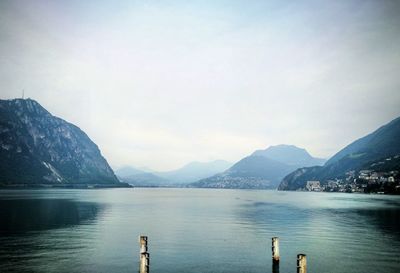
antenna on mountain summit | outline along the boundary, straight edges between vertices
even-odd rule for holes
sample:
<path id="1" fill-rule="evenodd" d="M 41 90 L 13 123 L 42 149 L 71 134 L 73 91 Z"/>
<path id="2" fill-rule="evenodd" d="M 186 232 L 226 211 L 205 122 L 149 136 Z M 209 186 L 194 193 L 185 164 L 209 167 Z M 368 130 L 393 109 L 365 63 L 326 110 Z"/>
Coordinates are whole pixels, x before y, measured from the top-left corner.
<path id="1" fill-rule="evenodd" d="M 22 91 L 22 99 L 24 99 L 24 88 Z"/>

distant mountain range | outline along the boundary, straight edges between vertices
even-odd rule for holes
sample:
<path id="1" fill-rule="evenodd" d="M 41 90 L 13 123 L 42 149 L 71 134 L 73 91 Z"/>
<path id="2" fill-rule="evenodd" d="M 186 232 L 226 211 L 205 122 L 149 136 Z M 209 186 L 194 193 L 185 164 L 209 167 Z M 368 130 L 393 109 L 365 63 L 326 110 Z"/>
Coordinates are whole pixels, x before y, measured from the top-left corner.
<path id="1" fill-rule="evenodd" d="M 0 185 L 8 185 L 23 184 L 28 185 L 47 184 L 58 185 L 95 184 L 118 186 L 124 186 L 119 181 L 98 148 L 83 131 L 76 126 L 52 115 L 37 102 L 30 99 L 16 99 L 12 100 L 0 100 Z"/>
<path id="2" fill-rule="evenodd" d="M 118 173 L 116 170 L 117 176 L 120 180 L 121 181 L 137 187 L 164 187 L 179 186 L 168 180 L 149 172 L 143 172 L 135 174 L 124 176 L 118 175 Z"/>
<path id="3" fill-rule="evenodd" d="M 264 150 L 258 150 L 234 164 L 221 160 L 209 162 L 192 162 L 177 170 L 166 172 L 154 172 L 132 167 L 125 167 L 117 170 L 115 175 L 95 143 L 81 130 L 76 126 L 52 115 L 37 102 L 30 99 L 15 99 L 13 100 L 0 100 L 0 186 L 21 185 L 40 185 L 44 184 L 56 186 L 85 185 L 124 186 L 119 180 L 137 186 L 178 186 L 216 188 L 235 188 L 264 189 L 295 190 L 304 188 L 308 180 L 318 180 L 323 184 L 332 179 L 345 177 L 346 172 L 364 169 L 385 170 L 400 169 L 400 117 L 394 120 L 366 136 L 355 141 L 340 151 L 326 162 L 324 159 L 312 157 L 306 150 L 292 145 L 283 145 L 271 146 Z"/>
<path id="4" fill-rule="evenodd" d="M 119 179 L 121 181 L 129 184 L 133 186 L 146 187 L 154 187 L 167 185 L 169 181 L 158 176 L 150 172 L 137 168 L 130 166 L 126 166 L 115 170 L 115 173 Z"/>
<path id="5" fill-rule="evenodd" d="M 337 153 L 326 162 L 324 166 L 317 166 L 306 168 L 301 168 L 288 175 L 284 178 L 279 186 L 279 190 L 296 190 L 305 187 L 306 182 L 310 180 L 317 180 L 324 184 L 328 179 L 343 178 L 348 171 L 358 171 L 362 169 L 368 169 L 380 162 L 386 158 L 400 154 L 400 116 L 372 133 L 353 142 Z M 400 169 L 400 166 L 391 166 L 394 168 Z M 399 161 L 391 161 L 392 165 Z M 384 165 L 388 167 L 388 163 Z"/>
<path id="6" fill-rule="evenodd" d="M 115 170 L 115 174 L 119 177 L 126 177 L 133 176 L 139 174 L 141 174 L 146 172 L 148 172 L 139 168 L 137 168 L 130 166 L 125 166 L 120 168 L 119 168 Z"/>
<path id="7" fill-rule="evenodd" d="M 135 186 L 177 186 L 190 183 L 200 179 L 208 177 L 225 170 L 232 166 L 232 163 L 222 160 L 216 160 L 209 162 L 191 162 L 176 170 L 163 172 L 155 172 L 143 171 L 137 168 L 131 167 L 125 167 L 116 170 L 117 176 L 123 181 Z"/>
<path id="8" fill-rule="evenodd" d="M 246 188 L 253 189 L 276 188 L 284 176 L 300 167 L 309 166 L 317 164 L 323 164 L 326 160 L 312 157 L 305 149 L 299 148 L 293 145 L 279 145 L 272 146 L 264 150 L 258 150 L 238 162 L 226 171 L 190 184 L 191 187 L 220 188 Z"/>

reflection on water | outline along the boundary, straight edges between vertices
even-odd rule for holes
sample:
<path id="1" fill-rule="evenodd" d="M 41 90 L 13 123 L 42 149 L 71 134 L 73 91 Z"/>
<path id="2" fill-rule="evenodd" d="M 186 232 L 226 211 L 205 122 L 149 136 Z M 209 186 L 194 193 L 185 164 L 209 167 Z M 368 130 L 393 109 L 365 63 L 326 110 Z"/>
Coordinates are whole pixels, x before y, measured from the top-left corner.
<path id="1" fill-rule="evenodd" d="M 78 202 L 70 200 L 60 199 L 7 199 L 5 200 L 0 200 L 0 220 L 0 234 L 23 232 L 35 230 L 41 230 L 65 227 L 71 225 L 76 225 L 82 222 L 82 221 L 95 218 L 98 212 L 99 207 L 94 203 Z"/>
<path id="2" fill-rule="evenodd" d="M 340 219 L 347 219 L 345 218 L 353 219 L 352 222 L 357 221 L 361 221 L 361 225 L 363 222 L 369 226 L 374 226 L 383 233 L 387 235 L 392 235 L 393 239 L 400 240 L 400 207 L 390 207 L 386 208 L 377 208 L 373 209 L 369 208 L 365 209 L 362 208 L 358 209 L 351 209 L 347 210 L 343 209 L 339 210 L 333 210 L 329 213 L 340 215 Z"/>
<path id="3" fill-rule="evenodd" d="M 104 206 L 93 202 L 80 201 L 69 199 L 51 199 L 47 198 L 58 195 L 43 196 L 36 191 L 25 195 L 25 190 L 21 196 L 12 191 L 0 197 L 0 250 L 0 272 L 67 272 L 69 266 L 79 266 L 80 254 L 85 253 L 90 247 L 89 241 L 93 239 L 91 232 L 84 234 L 78 230 L 85 230 L 84 226 L 93 224 Z"/>
<path id="4" fill-rule="evenodd" d="M 263 226 L 267 226 L 270 228 L 279 221 L 279 225 L 288 225 L 300 222 L 307 222 L 316 217 L 322 218 L 329 214 L 329 220 L 335 219 L 336 224 L 347 225 L 360 225 L 364 224 L 369 227 L 374 226 L 382 232 L 392 234 L 396 239 L 400 240 L 400 202 L 392 200 L 382 200 L 376 199 L 378 206 L 374 207 L 360 208 L 337 208 L 333 209 L 316 207 L 312 208 L 304 208 L 288 204 L 281 204 L 265 202 L 252 202 L 242 205 L 242 208 L 240 217 L 244 218 L 248 221 Z M 380 202 L 388 205 L 381 207 Z"/>
<path id="5" fill-rule="evenodd" d="M 373 272 L 400 273 L 398 258 L 400 251 L 400 197 L 387 196 L 264 191 L 228 190 L 170 189 L 105 189 L 94 190 L 0 191 L 0 272 L 56 272 L 61 273 L 96 272 L 137 272 L 138 252 L 137 235 L 144 234 L 149 235 L 149 251 L 151 255 L 151 271 L 157 273 L 241 273 L 261 273 L 272 272 L 271 251 L 271 237 L 280 236 L 281 272 L 295 272 L 297 253 L 307 253 L 309 273 Z"/>
<path id="6" fill-rule="evenodd" d="M 310 260 L 309 272 L 357 272 L 362 273 L 371 270 L 378 272 L 400 272 L 400 267 L 397 256 L 400 252 L 400 202 L 398 197 L 391 196 L 381 199 L 374 196 L 360 196 L 347 194 L 340 197 L 334 195 L 318 193 L 289 193 L 290 199 L 285 198 L 275 202 L 258 202 L 253 200 L 241 206 L 237 213 L 244 223 L 249 223 L 247 227 L 251 232 L 256 232 L 260 234 L 276 235 L 281 237 L 281 251 L 283 258 L 288 257 L 293 258 L 289 262 L 281 264 L 281 272 L 291 272 L 295 267 L 295 256 L 299 253 L 307 253 Z M 304 194 L 300 196 L 295 194 Z"/>

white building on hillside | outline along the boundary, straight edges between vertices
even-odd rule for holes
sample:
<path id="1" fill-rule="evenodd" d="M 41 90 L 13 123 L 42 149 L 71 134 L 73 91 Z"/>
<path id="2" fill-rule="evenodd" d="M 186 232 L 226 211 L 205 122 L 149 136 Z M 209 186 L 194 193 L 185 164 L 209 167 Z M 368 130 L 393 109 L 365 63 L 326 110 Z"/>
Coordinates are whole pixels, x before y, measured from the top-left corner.
<path id="1" fill-rule="evenodd" d="M 307 181 L 306 188 L 309 191 L 321 191 L 320 181 Z"/>

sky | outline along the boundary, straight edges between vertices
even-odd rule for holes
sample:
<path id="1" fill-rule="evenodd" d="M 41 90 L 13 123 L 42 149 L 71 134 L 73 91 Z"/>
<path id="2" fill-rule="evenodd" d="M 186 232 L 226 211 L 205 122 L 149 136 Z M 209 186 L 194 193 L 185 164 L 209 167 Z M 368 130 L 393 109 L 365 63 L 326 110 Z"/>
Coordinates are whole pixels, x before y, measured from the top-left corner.
<path id="1" fill-rule="evenodd" d="M 81 127 L 97 145 L 113 168 L 128 165 L 162 171 L 174 169 L 192 161 L 208 161 L 220 159 L 235 162 L 257 149 L 264 149 L 271 145 L 291 144 L 304 148 L 314 156 L 328 158 L 353 141 L 367 134 L 400 115 L 400 1 L 358 1 L 348 0 L 288 1 L 100 1 L 40 1 L 0 0 L 0 99 L 10 99 L 25 96 L 36 100 L 54 115 Z"/>

